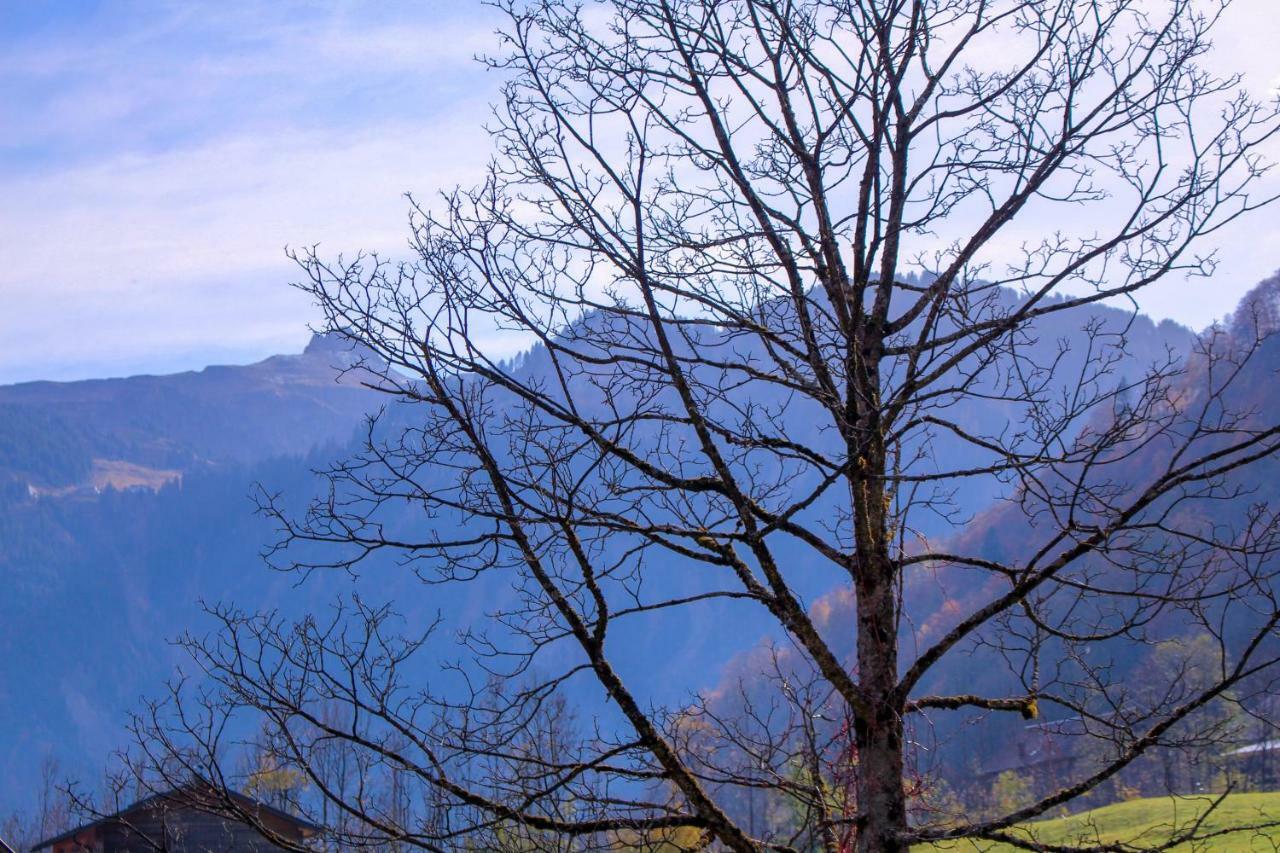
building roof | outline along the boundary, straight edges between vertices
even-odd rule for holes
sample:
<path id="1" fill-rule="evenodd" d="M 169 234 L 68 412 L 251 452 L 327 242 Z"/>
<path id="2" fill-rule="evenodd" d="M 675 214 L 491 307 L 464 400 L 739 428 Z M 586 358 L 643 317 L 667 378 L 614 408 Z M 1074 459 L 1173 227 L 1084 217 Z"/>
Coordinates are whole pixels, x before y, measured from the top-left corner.
<path id="1" fill-rule="evenodd" d="M 1061 719 L 1028 723 L 1023 725 L 1002 743 L 1002 748 L 987 758 L 977 774 L 981 777 L 995 776 L 1004 771 L 1033 772 L 1052 765 L 1070 762 L 1077 758 L 1084 741 L 1089 735 L 1081 717 L 1068 717 Z"/>
<path id="2" fill-rule="evenodd" d="M 53 837 L 43 840 L 31 848 L 33 852 L 47 848 L 101 826 L 113 824 L 126 824 L 128 815 L 158 804 L 169 804 L 220 814 L 210 807 L 202 808 L 194 791 L 202 787 L 217 791 L 217 796 L 227 796 L 239 806 L 262 815 L 268 815 L 292 825 L 298 829 L 300 835 L 305 838 L 317 833 L 321 828 L 317 825 L 265 803 L 231 790 L 218 790 L 210 783 L 200 780 L 189 785 L 154 794 L 138 801 L 114 813 L 84 824 Z M 0 853 L 14 853 L 7 846 L 0 842 Z"/>
<path id="3" fill-rule="evenodd" d="M 1268 753 L 1276 751 L 1280 751 L 1280 740 L 1264 740 L 1251 743 L 1227 753 L 1228 756 L 1244 756 L 1261 753 Z"/>

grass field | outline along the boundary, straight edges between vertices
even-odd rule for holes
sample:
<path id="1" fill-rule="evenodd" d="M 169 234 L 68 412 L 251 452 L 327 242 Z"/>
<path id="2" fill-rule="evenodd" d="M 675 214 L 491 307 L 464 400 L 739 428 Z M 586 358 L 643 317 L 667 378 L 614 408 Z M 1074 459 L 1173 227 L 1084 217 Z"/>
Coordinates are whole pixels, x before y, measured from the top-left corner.
<path id="1" fill-rule="evenodd" d="M 1188 830 L 1208 807 L 1210 800 L 1202 797 L 1142 799 L 1119 803 L 1068 817 L 1028 824 L 1017 830 L 1019 835 L 1039 843 L 1089 846 L 1120 842 L 1132 845 L 1118 849 L 1140 850 L 1159 846 L 1169 840 L 1175 832 Z M 1232 828 L 1280 821 L 1280 792 L 1232 794 L 1204 820 L 1198 834 L 1203 837 Z M 1280 851 L 1280 830 L 1279 826 L 1218 835 L 1190 844 L 1183 844 L 1171 849 L 1181 851 Z M 917 846 L 912 853 L 940 850 L 957 851 L 961 853 L 1010 853 L 1018 849 L 1010 845 L 964 841 L 932 846 Z"/>

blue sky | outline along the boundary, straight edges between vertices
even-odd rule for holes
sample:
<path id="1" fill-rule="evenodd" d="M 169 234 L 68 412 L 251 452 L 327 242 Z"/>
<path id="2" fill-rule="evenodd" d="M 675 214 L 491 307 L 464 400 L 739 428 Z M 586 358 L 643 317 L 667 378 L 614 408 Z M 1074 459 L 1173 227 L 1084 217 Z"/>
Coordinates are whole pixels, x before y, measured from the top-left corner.
<path id="1" fill-rule="evenodd" d="M 426 194 L 471 177 L 483 164 L 486 143 L 481 127 L 494 81 L 471 58 L 491 46 L 494 21 L 473 3 L 50 3 L 0 0 L 0 262 L 0 382 L 175 370 L 299 349 L 307 338 L 308 305 L 286 285 L 295 275 L 282 247 L 317 242 L 335 251 L 362 247 L 397 251 L 406 244 L 406 190 Z"/>
<path id="2" fill-rule="evenodd" d="M 219 362 L 240 362 L 302 347 L 311 313 L 304 299 L 285 285 L 295 276 L 282 247 L 319 242 L 327 252 L 363 248 L 397 253 L 406 243 L 406 190 L 423 196 L 477 176 L 488 150 L 482 127 L 496 82 L 471 57 L 493 47 L 494 18 L 479 2 L 99 2 L 0 0 L 0 382 L 164 372 Z M 1162 283 L 1143 303 L 1148 312 L 1198 326 L 1225 313 L 1252 283 L 1280 266 L 1279 207 L 1222 236 L 1223 264 L 1213 284 Z M 1280 82 L 1280 17 L 1276 0 L 1237 0 L 1218 36 L 1217 70 L 1240 69 L 1259 93 Z"/>

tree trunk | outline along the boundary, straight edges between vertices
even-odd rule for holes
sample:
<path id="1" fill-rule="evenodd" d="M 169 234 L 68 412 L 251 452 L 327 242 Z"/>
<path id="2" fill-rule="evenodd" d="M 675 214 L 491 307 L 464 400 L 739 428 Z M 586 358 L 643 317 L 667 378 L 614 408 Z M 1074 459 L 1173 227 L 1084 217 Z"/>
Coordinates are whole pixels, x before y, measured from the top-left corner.
<path id="1" fill-rule="evenodd" d="M 858 768 L 856 789 L 858 818 L 857 849 L 860 853 L 897 853 L 906 849 L 899 839 L 906 830 L 906 804 L 903 783 L 903 722 L 900 704 L 896 699 L 897 664 L 896 599 L 892 564 L 886 560 L 884 566 L 868 567 L 857 584 L 859 678 L 869 705 L 867 714 L 858 716 L 855 723 Z"/>
<path id="2" fill-rule="evenodd" d="M 857 603 L 857 654 L 858 680 L 866 705 L 865 713 L 855 716 L 855 741 L 857 748 L 857 852 L 862 853 L 898 853 L 907 849 L 901 840 L 907 828 L 903 749 L 904 737 L 902 702 L 898 694 L 898 626 L 897 563 L 890 557 L 889 500 L 886 491 L 887 456 L 881 422 L 879 362 L 881 342 L 877 333 L 863 342 L 861 384 L 858 392 L 860 439 L 855 446 L 860 475 L 853 480 L 856 557 L 854 580 Z"/>

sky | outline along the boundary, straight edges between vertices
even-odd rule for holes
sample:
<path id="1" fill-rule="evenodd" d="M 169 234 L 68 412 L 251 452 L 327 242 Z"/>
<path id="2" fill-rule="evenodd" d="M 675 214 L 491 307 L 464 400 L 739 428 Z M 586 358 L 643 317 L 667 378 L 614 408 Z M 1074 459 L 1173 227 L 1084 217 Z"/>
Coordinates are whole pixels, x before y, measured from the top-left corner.
<path id="1" fill-rule="evenodd" d="M 498 82 L 473 57 L 494 48 L 495 14 L 475 0 L 321 2 L 0 0 L 0 383 L 171 372 L 301 350 L 314 315 L 304 296 L 286 285 L 298 277 L 284 247 L 319 244 L 323 254 L 364 249 L 403 256 L 408 235 L 406 191 L 423 198 L 479 176 L 490 149 L 483 127 Z M 1165 281 L 1144 296 L 1142 310 L 1199 328 L 1228 312 L 1251 285 L 1280 267 L 1279 206 L 1229 229 L 1216 239 L 1223 260 L 1212 282 Z M 1211 68 L 1242 71 L 1246 87 L 1260 94 L 1280 85 L 1280 0 L 1236 0 L 1218 32 Z"/>

